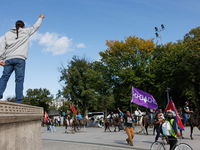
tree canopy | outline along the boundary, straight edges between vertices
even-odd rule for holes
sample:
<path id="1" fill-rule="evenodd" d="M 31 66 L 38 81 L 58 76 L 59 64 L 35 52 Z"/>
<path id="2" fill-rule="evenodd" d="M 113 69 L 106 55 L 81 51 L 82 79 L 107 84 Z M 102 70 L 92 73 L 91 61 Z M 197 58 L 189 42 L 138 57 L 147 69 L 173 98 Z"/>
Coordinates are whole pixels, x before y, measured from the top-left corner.
<path id="1" fill-rule="evenodd" d="M 23 99 L 22 103 L 25 104 L 36 106 L 42 107 L 44 108 L 44 112 L 48 112 L 49 104 L 50 103 L 52 102 L 53 98 L 53 97 L 50 92 L 50 91 L 44 88 L 45 89 L 39 88 L 41 89 L 29 89 L 26 91 L 26 95 Z"/>
<path id="2" fill-rule="evenodd" d="M 61 74 L 60 81 L 64 88 L 58 93 L 66 97 L 70 97 L 72 101 L 78 109 L 85 112 L 90 111 L 103 111 L 107 112 L 107 110 L 117 112 L 116 108 L 119 107 L 124 111 L 132 108 L 132 106 L 137 107 L 137 105 L 131 105 L 130 103 L 132 96 L 131 86 L 147 92 L 154 96 L 160 108 L 164 109 L 167 104 L 167 97 L 166 88 L 170 88 L 169 93 L 178 109 L 181 108 L 188 99 L 193 110 L 199 108 L 200 84 L 200 27 L 197 27 L 185 35 L 183 40 L 179 40 L 175 43 L 170 42 L 164 45 L 156 45 L 153 38 L 147 40 L 134 36 L 125 37 L 125 39 L 120 41 L 115 41 L 111 40 L 106 42 L 107 49 L 99 53 L 100 57 L 100 60 L 89 63 L 85 58 L 81 58 L 74 56 L 67 66 L 62 66 L 60 70 Z"/>

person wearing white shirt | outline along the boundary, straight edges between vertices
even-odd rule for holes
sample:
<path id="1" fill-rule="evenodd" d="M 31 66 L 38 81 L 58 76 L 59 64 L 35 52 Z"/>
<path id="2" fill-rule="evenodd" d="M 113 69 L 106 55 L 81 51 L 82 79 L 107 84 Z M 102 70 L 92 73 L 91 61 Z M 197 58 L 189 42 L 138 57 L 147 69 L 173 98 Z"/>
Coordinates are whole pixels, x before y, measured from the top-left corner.
<path id="1" fill-rule="evenodd" d="M 137 107 L 134 113 L 135 114 L 135 118 L 136 122 L 138 121 L 138 117 L 141 116 L 142 116 L 142 114 L 138 107 Z M 137 122 L 137 124 L 138 124 L 138 123 Z"/>

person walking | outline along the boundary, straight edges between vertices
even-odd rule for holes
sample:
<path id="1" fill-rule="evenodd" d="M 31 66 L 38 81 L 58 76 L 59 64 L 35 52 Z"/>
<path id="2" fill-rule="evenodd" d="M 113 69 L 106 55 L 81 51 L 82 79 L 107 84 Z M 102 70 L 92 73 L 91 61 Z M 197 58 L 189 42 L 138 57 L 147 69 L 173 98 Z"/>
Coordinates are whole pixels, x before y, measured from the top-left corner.
<path id="1" fill-rule="evenodd" d="M 119 115 L 119 130 L 124 130 L 124 120 L 122 115 Z"/>
<path id="2" fill-rule="evenodd" d="M 120 113 L 120 115 L 124 117 L 126 125 L 125 129 L 128 136 L 127 140 L 126 138 L 127 143 L 131 145 L 132 147 L 133 145 L 133 141 L 132 140 L 134 137 L 134 131 L 132 125 L 133 122 L 135 122 L 135 120 L 133 116 L 132 117 L 130 113 L 128 110 L 125 116 L 124 113 L 118 108 L 117 108 Z"/>
<path id="3" fill-rule="evenodd" d="M 49 132 L 52 132 L 51 121 L 49 117 L 47 120 L 47 130 L 49 130 Z"/>
<path id="4" fill-rule="evenodd" d="M 60 128 L 61 120 L 61 116 L 58 117 L 58 123 Z"/>
<path id="5" fill-rule="evenodd" d="M 155 127 L 157 134 L 155 138 L 155 143 L 157 141 L 160 135 L 162 130 L 161 129 L 162 123 L 164 122 L 164 118 L 163 120 L 160 113 L 156 113 L 155 120 Z"/>
<path id="6" fill-rule="evenodd" d="M 189 110 L 189 105 L 188 107 L 189 103 L 190 102 L 186 101 L 182 111 L 183 117 L 183 125 L 186 126 L 186 124 L 188 117 L 188 113 L 192 113 L 194 112 Z"/>
<path id="7" fill-rule="evenodd" d="M 52 119 L 50 120 L 51 128 L 52 132 L 56 132 L 54 119 Z"/>
<path id="8" fill-rule="evenodd" d="M 16 28 L 13 28 L 3 36 L 0 49 L 0 65 L 4 67 L 3 73 L 0 79 L 0 99 L 4 98 L 3 97 L 3 94 L 6 88 L 7 84 L 8 81 L 13 71 L 15 71 L 15 84 L 16 82 L 15 91 L 15 96 L 16 94 L 15 102 L 18 103 L 22 103 L 23 95 L 23 88 L 25 72 L 25 62 L 27 58 L 28 52 L 28 48 L 29 40 L 30 36 L 36 32 L 40 26 L 44 17 L 44 15 L 40 14 L 39 19 L 37 21 L 33 26 L 29 28 L 25 28 L 25 26 L 24 22 L 20 20 L 16 22 L 15 27 Z"/>
<path id="9" fill-rule="evenodd" d="M 166 114 L 166 121 L 167 119 L 170 123 L 171 129 L 171 134 L 172 135 L 168 136 L 168 140 L 170 145 L 170 150 L 173 150 L 174 149 L 176 144 L 178 141 L 177 142 L 178 134 L 178 126 L 175 119 L 176 115 L 174 111 L 170 110 L 168 110 Z"/>

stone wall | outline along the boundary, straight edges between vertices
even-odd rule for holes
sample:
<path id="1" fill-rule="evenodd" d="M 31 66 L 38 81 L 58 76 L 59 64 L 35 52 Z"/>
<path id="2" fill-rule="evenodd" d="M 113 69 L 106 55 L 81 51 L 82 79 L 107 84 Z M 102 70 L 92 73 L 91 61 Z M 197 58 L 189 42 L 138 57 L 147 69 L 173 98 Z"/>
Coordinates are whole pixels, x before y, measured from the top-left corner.
<path id="1" fill-rule="evenodd" d="M 0 150 L 41 150 L 42 148 L 41 124 L 41 119 L 43 115 L 43 109 L 44 108 L 27 105 L 14 103 L 10 102 L 0 101 Z"/>

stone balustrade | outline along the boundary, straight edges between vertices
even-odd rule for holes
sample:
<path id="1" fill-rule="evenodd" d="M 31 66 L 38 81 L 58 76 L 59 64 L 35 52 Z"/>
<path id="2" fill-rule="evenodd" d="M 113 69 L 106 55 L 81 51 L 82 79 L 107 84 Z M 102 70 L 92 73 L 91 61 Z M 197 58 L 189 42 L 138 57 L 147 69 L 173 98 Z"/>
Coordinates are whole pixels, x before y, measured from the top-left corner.
<path id="1" fill-rule="evenodd" d="M 41 126 L 41 119 L 43 115 L 43 108 L 39 107 L 21 104 L 14 103 L 12 102 L 0 101 L 0 150 L 41 150 L 42 148 Z"/>

